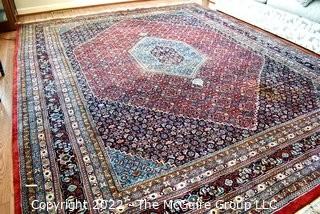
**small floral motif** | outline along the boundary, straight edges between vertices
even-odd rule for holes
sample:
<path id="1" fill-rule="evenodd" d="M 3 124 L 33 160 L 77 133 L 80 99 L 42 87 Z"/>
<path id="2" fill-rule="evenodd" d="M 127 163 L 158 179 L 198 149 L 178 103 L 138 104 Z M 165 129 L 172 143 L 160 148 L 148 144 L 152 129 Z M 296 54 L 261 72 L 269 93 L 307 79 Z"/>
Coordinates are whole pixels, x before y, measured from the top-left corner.
<path id="1" fill-rule="evenodd" d="M 228 179 L 225 180 L 225 185 L 230 186 L 232 186 L 233 182 L 232 180 Z"/>

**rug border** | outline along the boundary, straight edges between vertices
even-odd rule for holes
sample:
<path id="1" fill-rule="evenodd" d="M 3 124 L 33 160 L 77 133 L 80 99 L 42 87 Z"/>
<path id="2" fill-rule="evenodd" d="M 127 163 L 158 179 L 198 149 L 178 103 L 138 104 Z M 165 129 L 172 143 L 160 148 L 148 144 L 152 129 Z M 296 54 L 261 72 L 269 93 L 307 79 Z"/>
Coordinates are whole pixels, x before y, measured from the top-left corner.
<path id="1" fill-rule="evenodd" d="M 320 184 L 308 191 L 302 195 L 296 198 L 292 201 L 287 204 L 283 207 L 274 213 L 276 214 L 280 214 L 295 213 L 314 201 L 315 201 L 315 199 L 319 197 L 320 193 Z"/>
<path id="2" fill-rule="evenodd" d="M 13 72 L 13 83 L 12 110 L 12 169 L 13 176 L 14 204 L 14 213 L 18 214 L 22 214 L 21 203 L 21 195 L 20 168 L 20 161 L 18 139 L 18 83 L 18 54 L 19 50 L 20 30 L 20 25 L 17 26 L 15 45 L 13 60 L 14 65 Z"/>

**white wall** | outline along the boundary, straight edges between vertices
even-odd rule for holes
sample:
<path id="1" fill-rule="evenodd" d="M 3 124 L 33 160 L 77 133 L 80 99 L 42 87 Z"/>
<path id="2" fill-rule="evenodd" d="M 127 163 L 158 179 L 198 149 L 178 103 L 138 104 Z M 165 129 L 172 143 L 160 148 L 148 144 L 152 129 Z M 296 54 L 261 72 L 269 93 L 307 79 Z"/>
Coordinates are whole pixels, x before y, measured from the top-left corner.
<path id="1" fill-rule="evenodd" d="M 35 13 L 39 12 L 56 10 L 63 9 L 78 7 L 84 6 L 95 5 L 113 3 L 127 2 L 134 1 L 136 0 L 15 0 L 15 3 L 17 8 L 18 14 L 22 14 Z"/>

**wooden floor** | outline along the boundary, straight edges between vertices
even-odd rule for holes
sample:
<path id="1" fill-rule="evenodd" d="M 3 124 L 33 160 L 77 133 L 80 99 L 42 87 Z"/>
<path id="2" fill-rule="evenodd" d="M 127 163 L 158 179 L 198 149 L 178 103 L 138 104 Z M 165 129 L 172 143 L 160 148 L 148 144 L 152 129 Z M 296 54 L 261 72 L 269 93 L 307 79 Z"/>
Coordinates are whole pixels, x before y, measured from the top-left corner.
<path id="1" fill-rule="evenodd" d="M 5 77 L 0 77 L 0 96 L 1 100 L 0 107 L 0 213 L 6 214 L 7 213 L 13 213 L 13 195 L 12 172 L 12 168 L 11 141 L 12 137 L 11 133 L 12 115 L 12 86 L 13 78 L 12 74 L 13 70 L 13 59 L 15 44 L 15 32 L 12 32 L 4 34 L 0 34 L 0 59 L 4 67 L 5 73 Z"/>
<path id="2" fill-rule="evenodd" d="M 10 33 L 0 34 L 0 59 L 4 67 L 6 73 L 5 77 L 0 78 L 0 97 L 2 101 L 0 104 L 0 213 L 2 214 L 13 213 L 13 195 L 12 172 L 11 138 L 12 139 L 11 133 L 12 117 L 12 86 L 13 60 L 15 41 L 15 32 L 8 32 Z M 78 9 L 73 9 L 29 15 L 19 17 L 19 21 L 21 24 L 61 18 L 77 16 L 81 15 L 99 13 L 109 11 L 121 10 L 146 7 L 164 6 L 164 5 L 181 3 L 196 2 L 200 4 L 205 4 L 207 0 L 173 0 L 168 3 L 170 1 L 162 0 L 157 0 L 156 3 L 153 1 L 142 1 L 137 3 L 133 3 L 98 6 Z M 300 211 L 300 214 L 308 213 L 306 210 Z M 314 202 L 313 205 L 306 207 L 313 210 Z M 319 198 L 317 203 L 320 204 L 320 200 Z M 308 53 L 312 53 L 308 51 L 304 51 Z"/>
<path id="3" fill-rule="evenodd" d="M 137 0 L 137 2 L 123 3 L 103 5 L 98 6 L 86 7 L 74 9 L 69 9 L 50 12 L 38 13 L 36 14 L 26 15 L 19 17 L 19 23 L 29 23 L 42 21 L 62 18 L 69 17 L 74 17 L 84 15 L 95 14 L 105 12 L 115 11 L 120 10 L 124 10 L 137 8 L 156 7 L 172 5 L 179 4 L 192 3 L 196 3 L 201 4 L 204 6 L 208 5 L 207 0 L 169 0 L 171 1 L 165 0 Z"/>

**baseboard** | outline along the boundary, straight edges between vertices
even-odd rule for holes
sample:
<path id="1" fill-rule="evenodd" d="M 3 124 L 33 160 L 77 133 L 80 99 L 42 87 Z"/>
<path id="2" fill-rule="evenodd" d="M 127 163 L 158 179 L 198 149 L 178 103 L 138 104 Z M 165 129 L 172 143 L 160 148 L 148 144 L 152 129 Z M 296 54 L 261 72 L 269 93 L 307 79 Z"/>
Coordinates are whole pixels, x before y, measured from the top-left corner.
<path id="1" fill-rule="evenodd" d="M 137 2 L 142 0 L 93 0 L 87 1 L 71 0 L 73 1 L 68 1 L 63 3 L 59 3 L 47 5 L 37 6 L 33 7 L 19 8 L 17 9 L 18 15 L 34 14 L 35 13 L 45 12 L 58 10 L 65 9 L 76 8 L 89 6 L 93 6 L 107 4 L 125 3 L 128 2 Z"/>

